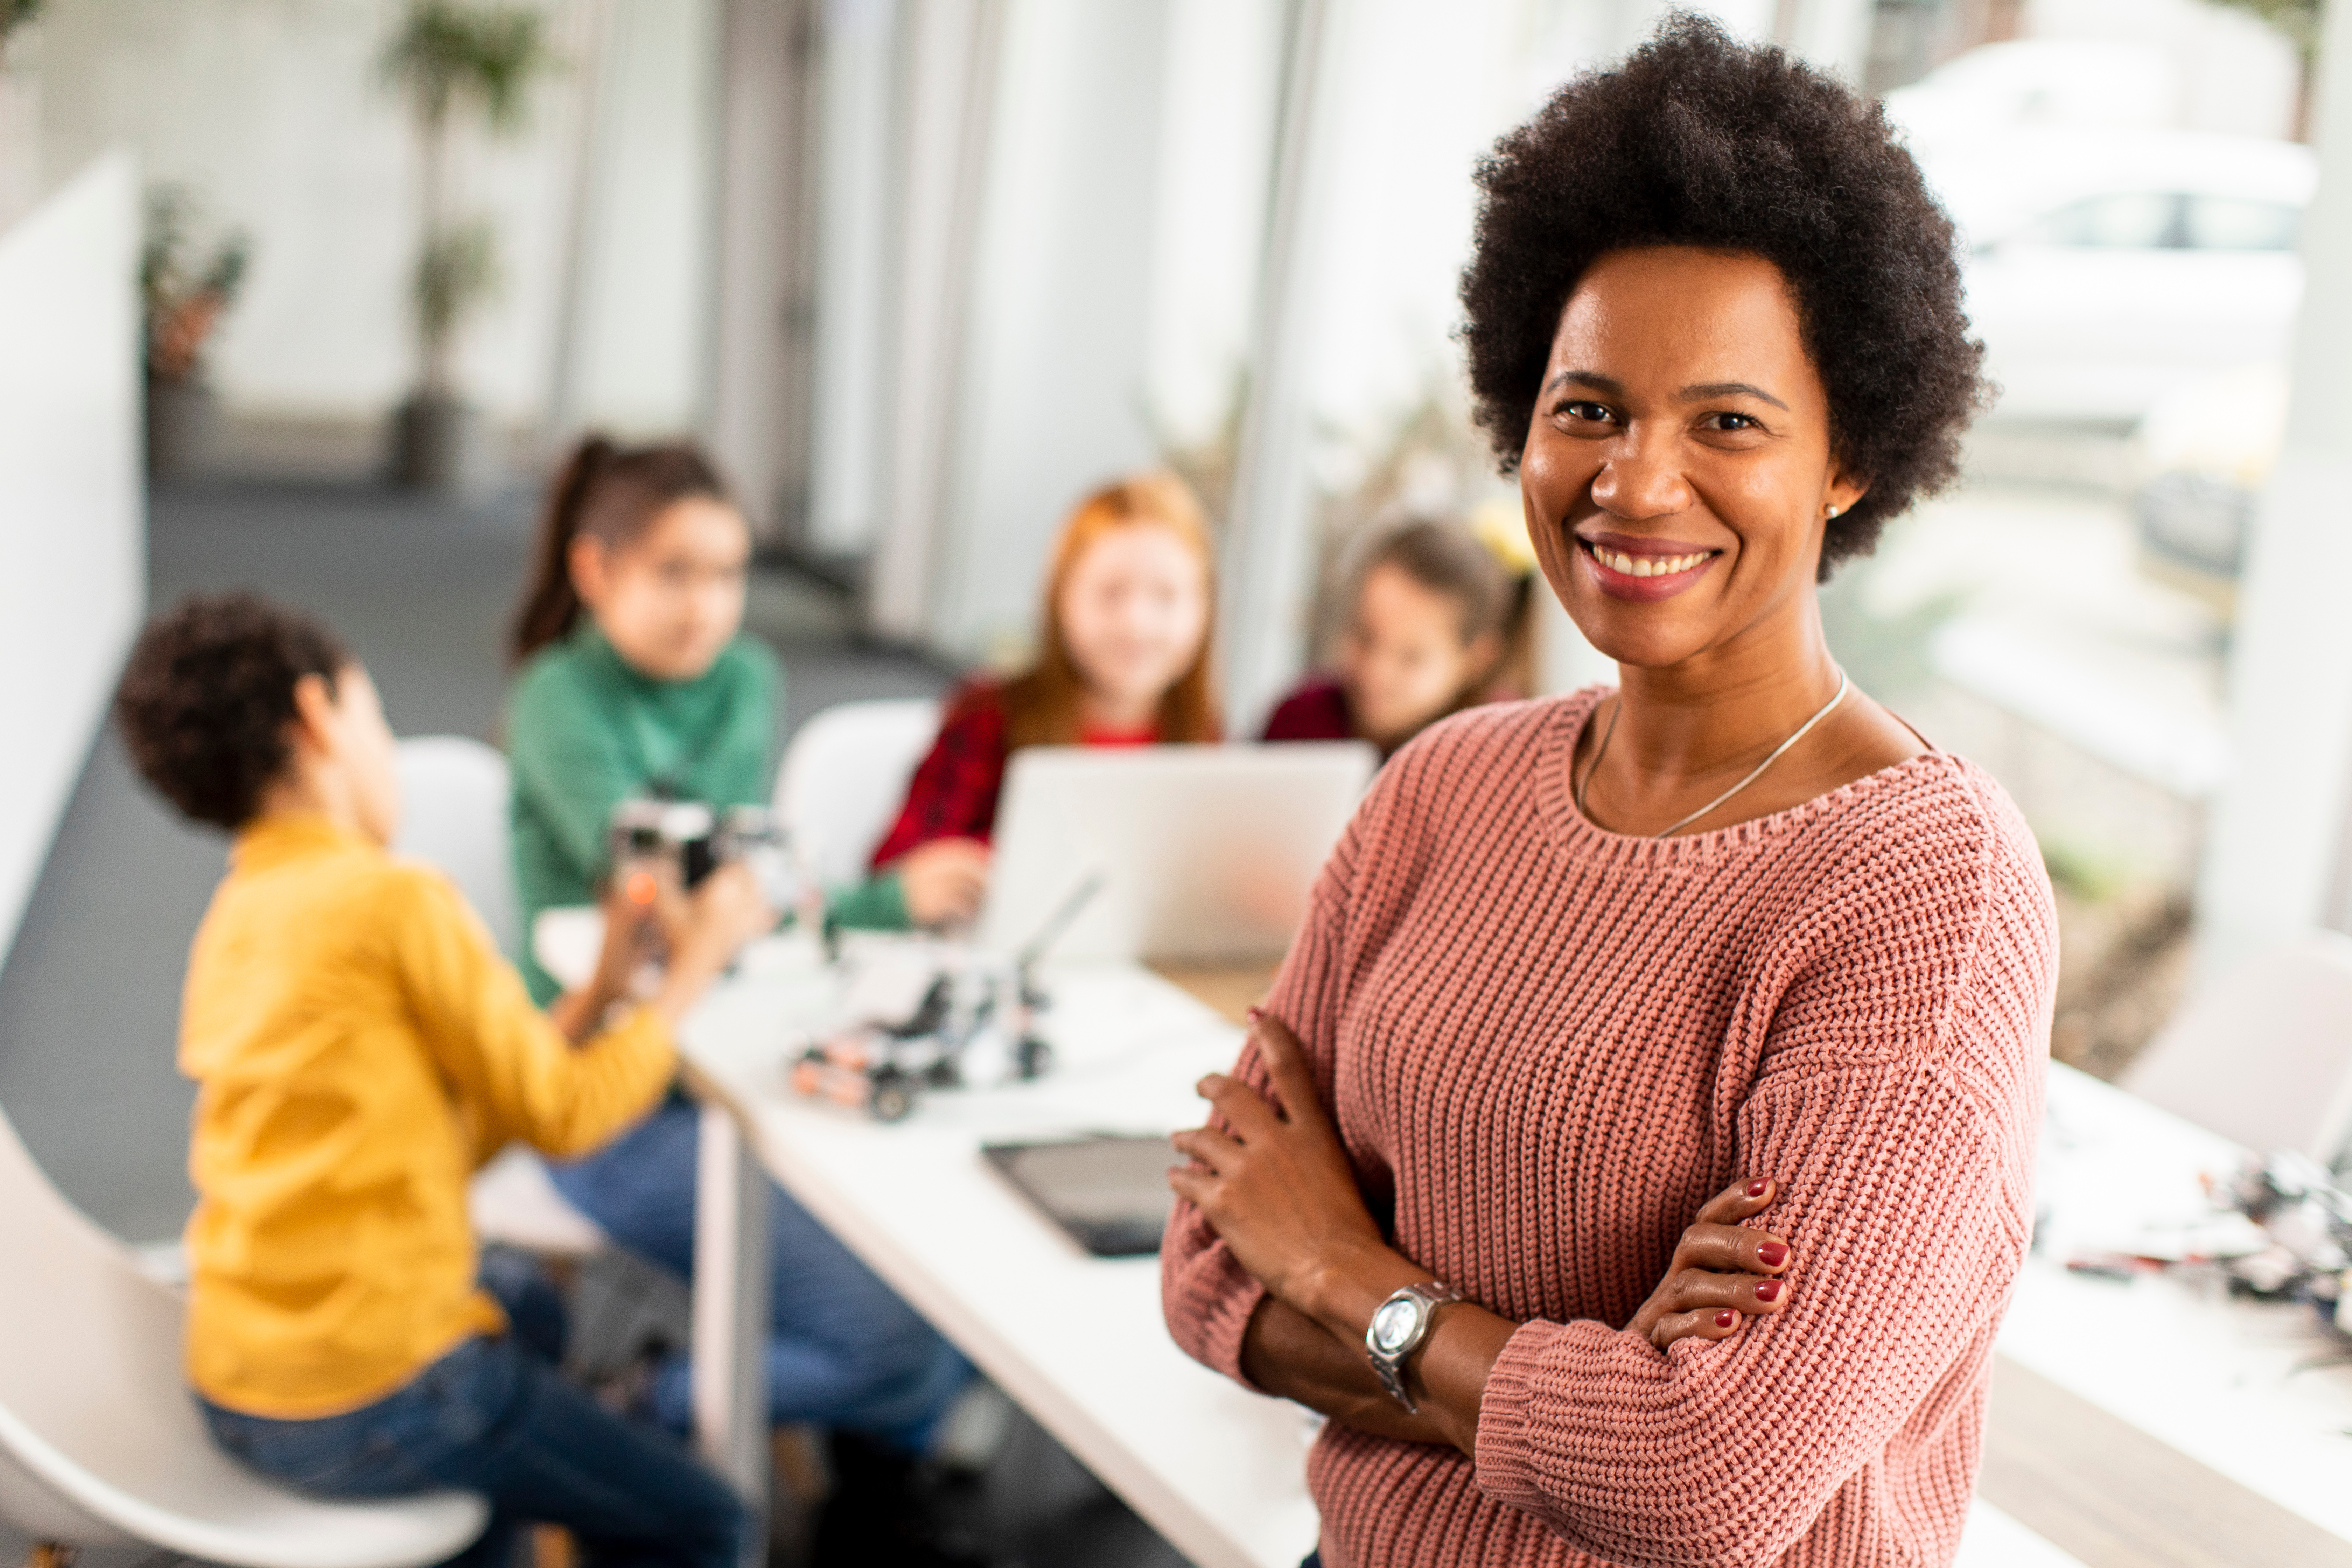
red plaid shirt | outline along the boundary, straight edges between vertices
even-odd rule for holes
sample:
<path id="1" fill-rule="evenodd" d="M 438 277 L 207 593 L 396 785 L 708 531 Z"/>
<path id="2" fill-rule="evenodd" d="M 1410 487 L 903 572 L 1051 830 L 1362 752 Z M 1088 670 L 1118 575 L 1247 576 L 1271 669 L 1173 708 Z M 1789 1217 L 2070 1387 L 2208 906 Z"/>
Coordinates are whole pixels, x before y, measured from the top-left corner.
<path id="1" fill-rule="evenodd" d="M 1007 763 L 1006 721 L 997 686 L 977 682 L 961 689 L 950 700 L 937 740 L 911 779 L 905 805 L 872 856 L 871 866 L 878 870 L 923 844 L 950 837 L 991 841 Z M 1078 743 L 1089 746 L 1151 745 L 1158 738 L 1152 731 L 1129 733 L 1082 728 Z"/>
<path id="2" fill-rule="evenodd" d="M 924 843 L 946 837 L 967 837 L 987 842 L 992 835 L 1007 759 L 1005 717 L 994 685 L 972 685 L 962 689 L 950 700 L 935 743 L 914 773 L 903 808 L 872 856 L 872 867 L 880 869 Z"/>

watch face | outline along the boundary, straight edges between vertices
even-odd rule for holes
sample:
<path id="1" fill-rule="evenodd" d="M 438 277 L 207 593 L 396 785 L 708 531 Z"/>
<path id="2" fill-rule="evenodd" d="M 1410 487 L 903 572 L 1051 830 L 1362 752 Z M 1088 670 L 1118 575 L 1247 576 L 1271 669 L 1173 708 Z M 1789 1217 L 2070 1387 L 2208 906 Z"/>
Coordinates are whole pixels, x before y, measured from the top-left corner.
<path id="1" fill-rule="evenodd" d="M 1371 1339 L 1383 1353 L 1395 1354 L 1410 1342 L 1420 1317 L 1419 1303 L 1410 1300 L 1392 1300 L 1382 1304 L 1376 1311 L 1371 1325 Z"/>

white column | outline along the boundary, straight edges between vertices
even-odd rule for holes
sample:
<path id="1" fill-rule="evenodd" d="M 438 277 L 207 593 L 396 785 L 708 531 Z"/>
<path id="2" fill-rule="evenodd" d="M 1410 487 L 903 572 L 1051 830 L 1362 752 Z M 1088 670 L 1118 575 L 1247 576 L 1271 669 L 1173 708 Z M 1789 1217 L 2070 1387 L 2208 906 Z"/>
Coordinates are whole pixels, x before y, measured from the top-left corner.
<path id="1" fill-rule="evenodd" d="M 900 193 L 896 163 L 901 141 L 895 119 L 899 38 L 909 7 L 891 0 L 820 0 L 815 214 L 810 482 L 804 543 L 823 553 L 854 554 L 871 544 L 880 518 L 887 374 L 890 346 L 893 210 Z"/>
<path id="2" fill-rule="evenodd" d="M 1306 625 L 1314 565 L 1310 526 L 1316 491 L 1310 461 L 1315 421 L 1310 391 L 1320 316 L 1314 299 L 1324 267 L 1322 205 L 1328 185 L 1328 73 L 1341 9 L 1330 0 L 1295 0 L 1257 316 L 1249 403 L 1243 424 L 1222 563 L 1221 657 L 1231 732 L 1250 735 L 1306 657 Z"/>
<path id="3" fill-rule="evenodd" d="M 805 176 L 811 163 L 811 87 L 803 58 L 814 24 L 813 0 L 724 0 L 719 26 L 718 195 L 705 418 L 707 442 L 761 538 L 775 538 L 786 512 L 805 505 L 808 393 L 807 310 L 809 242 Z"/>
<path id="4" fill-rule="evenodd" d="M 2321 156 L 2320 184 L 2305 219 L 2302 251 L 2307 282 L 2296 339 L 2287 441 L 2263 502 L 2239 600 L 2230 686 L 2234 772 L 2213 805 L 2198 903 L 2201 972 L 2208 975 L 2318 924 L 2347 925 L 2346 832 L 2352 802 L 2352 299 L 2340 285 L 2352 272 L 2352 5 L 2329 6 L 2314 103 Z"/>
<path id="5" fill-rule="evenodd" d="M 953 371 L 902 384 L 898 405 L 931 388 L 952 399 L 946 440 L 930 441 L 921 455 L 939 476 L 925 640 L 962 657 L 1008 662 L 1028 653 L 1037 623 L 1038 594 L 1051 542 L 1073 503 L 1103 482 L 1150 464 L 1158 450 L 1142 401 L 1148 387 L 1151 286 L 1170 0 L 1006 0 L 987 126 L 988 142 Z"/>
<path id="6" fill-rule="evenodd" d="M 985 174 L 1008 0 L 907 0 L 900 26 L 892 126 L 898 142 L 894 159 L 895 264 L 885 298 L 884 331 L 877 338 L 886 383 L 878 390 L 875 480 L 877 500 L 866 612 L 870 628 L 897 641 L 937 643 L 940 565 L 950 508 L 949 478 L 957 440 Z"/>

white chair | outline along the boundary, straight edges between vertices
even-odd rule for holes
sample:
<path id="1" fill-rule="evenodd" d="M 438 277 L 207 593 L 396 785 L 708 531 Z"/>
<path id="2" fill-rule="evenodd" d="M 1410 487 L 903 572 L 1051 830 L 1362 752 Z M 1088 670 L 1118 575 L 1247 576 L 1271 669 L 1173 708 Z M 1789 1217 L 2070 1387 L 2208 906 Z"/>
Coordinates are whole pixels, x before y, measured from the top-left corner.
<path id="1" fill-rule="evenodd" d="M 2316 931 L 2298 942 L 2245 963 L 2199 992 L 2122 1075 L 2119 1085 L 2137 1096 L 2262 1153 L 2294 1150 L 2326 1165 L 2344 1153 L 2352 1130 L 2352 936 Z"/>
<path id="2" fill-rule="evenodd" d="M 513 1142 L 474 1174 L 468 1189 L 468 1215 L 478 1238 L 550 1258 L 574 1259 L 599 1254 L 612 1244 L 601 1227 L 570 1203 L 554 1185 L 542 1160 L 527 1146 Z"/>
<path id="3" fill-rule="evenodd" d="M 430 863 L 448 875 L 478 912 L 510 958 L 521 952 L 518 897 L 514 880 L 509 826 L 510 774 L 504 756 L 485 743 L 466 737 L 443 735 L 409 738 L 398 742 L 397 765 L 404 799 L 403 826 L 394 847 L 396 853 Z"/>
<path id="4" fill-rule="evenodd" d="M 509 808 L 511 785 L 509 766 L 499 752 L 478 741 L 456 736 L 424 736 L 400 741 L 397 762 L 404 798 L 403 823 L 394 851 L 436 867 L 452 879 L 485 921 L 510 957 L 520 951 L 520 902 L 513 876 Z M 600 1228 L 562 1197 L 534 1152 L 515 1144 L 478 1173 L 469 1190 L 469 1213 L 478 1238 L 554 1258 L 579 1258 L 599 1252 L 609 1244 Z"/>
<path id="5" fill-rule="evenodd" d="M 827 708 L 803 721 L 786 751 L 774 791 L 773 808 L 806 869 L 825 888 L 854 884 L 866 878 L 869 858 L 901 808 L 910 779 L 938 734 L 940 704 L 925 699 L 848 702 Z"/>
<path id="6" fill-rule="evenodd" d="M 215 1448 L 183 1377 L 183 1300 L 142 1271 L 132 1251 L 80 1214 L 50 1184 L 2 1114 L 0 1120 L 0 1516 L 46 1546 L 141 1545 L 238 1568 L 416 1568 L 452 1557 L 481 1532 L 488 1514 L 482 1500 L 447 1492 L 388 1501 L 334 1503 L 307 1499 L 272 1485 Z"/>

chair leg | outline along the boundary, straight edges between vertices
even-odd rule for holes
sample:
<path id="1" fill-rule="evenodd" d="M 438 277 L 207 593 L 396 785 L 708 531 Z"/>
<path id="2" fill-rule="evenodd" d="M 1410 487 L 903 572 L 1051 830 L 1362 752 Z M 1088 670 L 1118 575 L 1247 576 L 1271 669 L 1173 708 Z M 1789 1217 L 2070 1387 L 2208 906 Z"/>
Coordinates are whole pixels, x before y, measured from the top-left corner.
<path id="1" fill-rule="evenodd" d="M 37 1542 L 32 1543 L 25 1568 L 68 1568 L 76 1556 L 76 1549 L 72 1546 L 51 1542 Z"/>

